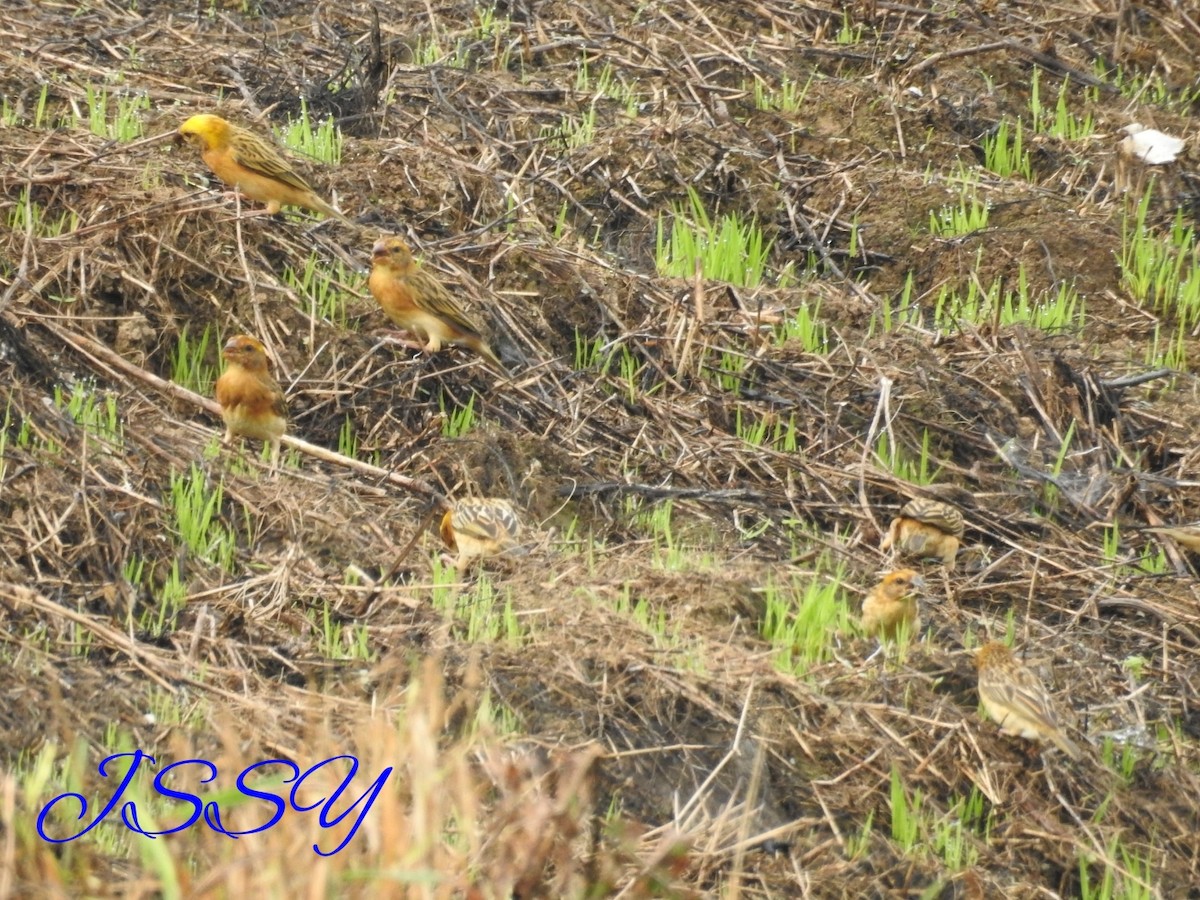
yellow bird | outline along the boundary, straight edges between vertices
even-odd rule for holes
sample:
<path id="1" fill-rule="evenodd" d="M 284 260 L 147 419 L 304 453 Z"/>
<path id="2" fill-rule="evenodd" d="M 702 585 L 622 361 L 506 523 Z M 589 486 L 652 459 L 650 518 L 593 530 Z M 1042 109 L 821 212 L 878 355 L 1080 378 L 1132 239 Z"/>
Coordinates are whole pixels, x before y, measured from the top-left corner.
<path id="1" fill-rule="evenodd" d="M 924 579 L 912 569 L 903 569 L 887 573 L 881 581 L 869 591 L 863 601 L 861 621 L 864 632 L 883 639 L 896 640 L 902 628 L 906 627 L 908 634 L 916 636 L 921 624 L 917 595 L 917 591 L 924 587 Z"/>
<path id="2" fill-rule="evenodd" d="M 1024 666 L 1004 643 L 992 640 L 976 653 L 975 662 L 978 673 L 978 693 L 983 706 L 989 717 L 997 722 L 1002 733 L 1039 741 L 1050 740 L 1073 759 L 1080 759 L 1081 749 L 1065 735 L 1058 724 L 1047 690 L 1034 673 Z"/>
<path id="3" fill-rule="evenodd" d="M 224 346 L 222 355 L 228 365 L 215 384 L 215 395 L 227 429 L 222 442 L 229 445 L 237 435 L 261 440 L 271 445 L 271 470 L 276 468 L 280 452 L 280 440 L 286 430 L 286 405 L 283 390 L 270 372 L 270 365 L 263 343 L 248 335 L 237 335 L 229 339 Z"/>
<path id="4" fill-rule="evenodd" d="M 1194 525 L 1184 525 L 1180 526 L 1170 526 L 1148 527 L 1141 530 L 1169 537 L 1188 550 L 1192 552 L 1200 553 L 1200 526 Z"/>
<path id="5" fill-rule="evenodd" d="M 964 531 L 964 522 L 962 514 L 958 509 L 944 502 L 922 498 L 917 498 L 908 502 L 892 522 L 880 546 L 881 551 L 886 551 L 894 547 L 900 554 L 918 558 L 940 558 L 947 568 L 953 568 Z"/>
<path id="6" fill-rule="evenodd" d="M 399 327 L 412 332 L 425 342 L 427 352 L 436 353 L 444 343 L 464 346 L 479 354 L 504 373 L 504 366 L 484 339 L 480 327 L 472 320 L 442 283 L 415 260 L 408 245 L 400 237 L 385 237 L 376 242 L 372 249 L 372 269 L 368 282 L 369 289 L 390 319 Z"/>
<path id="7" fill-rule="evenodd" d="M 318 196 L 313 189 L 280 155 L 274 148 L 251 132 L 212 114 L 201 114 L 190 117 L 183 123 L 178 132 L 184 141 L 200 150 L 205 164 L 224 182 L 252 200 L 266 203 L 267 214 L 277 214 L 284 205 L 303 207 L 348 222 L 346 216 Z"/>
<path id="8" fill-rule="evenodd" d="M 455 502 L 441 519 L 440 534 L 448 550 L 457 553 L 456 568 L 461 575 L 473 560 L 498 555 L 523 555 L 529 551 L 518 543 L 522 529 L 520 518 L 507 500 L 492 499 L 468 499 Z"/>

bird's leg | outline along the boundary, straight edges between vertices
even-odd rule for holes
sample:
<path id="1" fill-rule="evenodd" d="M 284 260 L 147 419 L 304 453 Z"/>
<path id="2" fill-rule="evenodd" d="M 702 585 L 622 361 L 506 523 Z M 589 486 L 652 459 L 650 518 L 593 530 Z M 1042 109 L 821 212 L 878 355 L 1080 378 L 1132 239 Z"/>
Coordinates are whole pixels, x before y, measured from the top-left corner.
<path id="1" fill-rule="evenodd" d="M 236 201 L 237 213 L 242 218 L 248 218 L 275 214 L 269 207 L 262 209 L 250 209 L 243 206 L 244 202 L 249 202 L 250 198 L 241 192 L 236 190 L 227 190 L 222 192 L 221 196 L 228 199 L 232 199 Z"/>
<path id="2" fill-rule="evenodd" d="M 418 350 L 423 352 L 427 351 L 427 347 L 425 343 L 408 337 L 401 337 L 398 335 L 411 335 L 410 331 L 398 330 L 384 335 L 378 346 L 382 346 L 383 343 L 392 343 L 409 349 Z"/>
<path id="3" fill-rule="evenodd" d="M 945 566 L 941 566 L 940 571 L 943 586 L 943 590 L 948 604 L 952 607 L 957 607 L 957 596 L 952 587 L 950 577 L 950 569 Z"/>

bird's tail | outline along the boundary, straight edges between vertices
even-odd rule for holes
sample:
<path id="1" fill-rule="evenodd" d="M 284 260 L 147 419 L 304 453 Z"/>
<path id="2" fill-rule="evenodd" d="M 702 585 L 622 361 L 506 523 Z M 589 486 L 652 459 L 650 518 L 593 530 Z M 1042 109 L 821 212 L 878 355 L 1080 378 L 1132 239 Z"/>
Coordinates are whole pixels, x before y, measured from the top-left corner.
<path id="1" fill-rule="evenodd" d="M 1073 760 L 1078 760 L 1083 755 L 1080 747 L 1063 734 L 1056 730 L 1052 735 L 1052 739 L 1057 746 Z"/>
<path id="2" fill-rule="evenodd" d="M 498 356 L 482 338 L 475 337 L 468 342 L 468 346 L 488 362 L 501 374 L 508 375 L 509 371 Z"/>
<path id="3" fill-rule="evenodd" d="M 320 212 L 329 217 L 335 218 L 346 224 L 353 224 L 349 218 L 343 213 L 324 200 L 314 194 L 314 205 Z"/>

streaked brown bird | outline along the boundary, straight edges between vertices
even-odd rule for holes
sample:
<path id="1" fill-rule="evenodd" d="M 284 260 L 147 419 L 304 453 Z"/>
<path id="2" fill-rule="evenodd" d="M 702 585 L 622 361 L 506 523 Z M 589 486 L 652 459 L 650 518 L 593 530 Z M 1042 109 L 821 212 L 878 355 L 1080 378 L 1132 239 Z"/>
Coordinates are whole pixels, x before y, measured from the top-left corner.
<path id="1" fill-rule="evenodd" d="M 1140 530 L 1165 536 L 1170 538 L 1191 552 L 1200 553 L 1200 526 L 1192 525 L 1148 527 Z"/>
<path id="2" fill-rule="evenodd" d="M 486 499 L 466 499 L 455 502 L 443 515 L 440 526 L 440 534 L 447 548 L 457 554 L 456 569 L 462 574 L 473 560 L 500 555 L 523 555 L 529 551 L 519 544 L 522 526 L 516 511 L 507 500 L 490 498 Z"/>
<path id="3" fill-rule="evenodd" d="M 220 406 L 226 429 L 223 442 L 229 445 L 238 435 L 263 440 L 271 446 L 271 471 L 276 470 L 280 452 L 280 440 L 286 430 L 286 405 L 283 390 L 270 372 L 270 364 L 263 344 L 252 336 L 238 335 L 229 339 L 224 346 L 222 355 L 228 365 L 215 384 L 215 397 Z"/>
<path id="4" fill-rule="evenodd" d="M 399 237 L 385 237 L 375 243 L 372 250 L 372 269 L 368 282 L 369 289 L 389 317 L 396 325 L 417 335 L 426 345 L 426 352 L 437 353 L 443 344 L 454 344 L 467 347 L 481 356 L 503 373 L 506 369 L 482 336 L 482 331 L 439 280 L 423 268 L 414 258 L 408 245 Z"/>
<path id="5" fill-rule="evenodd" d="M 912 569 L 903 569 L 887 573 L 880 582 L 869 591 L 863 600 L 861 622 L 864 631 L 883 640 L 896 640 L 901 630 L 906 630 L 909 635 L 914 636 L 918 633 L 921 623 L 918 601 L 918 593 L 924 586 L 924 579 Z"/>
<path id="6" fill-rule="evenodd" d="M 962 514 L 957 508 L 941 501 L 917 497 L 905 504 L 892 522 L 880 545 L 881 552 L 895 548 L 900 554 L 921 559 L 939 557 L 947 568 L 953 568 L 964 531 L 964 522 Z"/>
<path id="7" fill-rule="evenodd" d="M 313 189 L 281 156 L 273 147 L 253 133 L 212 114 L 201 114 L 190 117 L 182 124 L 178 133 L 186 142 L 200 150 L 202 158 L 211 171 L 231 188 L 239 191 L 251 200 L 266 203 L 267 214 L 277 214 L 284 205 L 304 207 L 347 222 L 346 216 L 318 196 Z"/>
<path id="8" fill-rule="evenodd" d="M 1037 676 L 1020 662 L 1010 648 L 1000 641 L 991 641 L 978 650 L 975 657 L 975 663 L 978 673 L 978 689 L 980 700 L 989 717 L 996 721 L 1002 733 L 1037 741 L 1051 741 L 1072 759 L 1080 759 L 1081 749 L 1066 736 L 1059 725 L 1046 689 Z"/>

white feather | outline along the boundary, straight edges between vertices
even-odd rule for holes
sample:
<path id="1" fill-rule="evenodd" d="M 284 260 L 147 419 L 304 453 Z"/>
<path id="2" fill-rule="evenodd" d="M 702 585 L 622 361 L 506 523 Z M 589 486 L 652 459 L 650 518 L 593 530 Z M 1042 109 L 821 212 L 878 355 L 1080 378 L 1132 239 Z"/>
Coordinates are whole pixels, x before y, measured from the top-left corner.
<path id="1" fill-rule="evenodd" d="M 1121 130 L 1127 135 L 1119 144 L 1120 152 L 1127 157 L 1137 159 L 1148 165 L 1164 165 L 1175 161 L 1185 144 L 1185 140 L 1164 133 L 1155 129 L 1147 128 L 1139 123 L 1132 123 Z"/>

